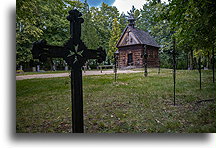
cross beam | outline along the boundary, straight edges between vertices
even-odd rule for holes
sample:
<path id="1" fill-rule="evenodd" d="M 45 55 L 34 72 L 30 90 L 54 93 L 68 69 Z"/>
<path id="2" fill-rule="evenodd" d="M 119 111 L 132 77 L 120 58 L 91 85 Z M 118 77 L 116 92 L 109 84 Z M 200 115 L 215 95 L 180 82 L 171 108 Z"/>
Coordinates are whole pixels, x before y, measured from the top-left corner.
<path id="1" fill-rule="evenodd" d="M 58 46 L 48 45 L 46 41 L 47 40 L 39 40 L 41 41 L 34 42 L 33 45 L 32 51 L 33 57 L 34 59 L 38 59 L 43 62 L 47 61 L 48 56 L 49 57 L 54 58 L 67 58 L 70 56 L 66 54 L 68 53 L 67 49 L 66 51 L 64 46 Z M 89 49 L 85 51 L 85 59 L 97 59 L 99 63 L 103 62 L 105 60 L 106 56 L 106 53 L 100 46 L 97 50 Z"/>
<path id="2" fill-rule="evenodd" d="M 92 50 L 87 48 L 80 38 L 81 38 L 81 23 L 85 22 L 84 21 L 82 17 L 81 19 L 82 14 L 79 11 L 75 9 L 68 12 L 70 16 L 67 16 L 67 20 L 70 21 L 70 39 L 66 42 L 64 46 L 58 46 L 48 45 L 46 41 L 44 40 L 38 41 L 34 43 L 33 44 L 32 52 L 33 56 L 34 59 L 38 59 L 43 62 L 47 60 L 48 57 L 55 58 L 63 58 L 71 68 L 71 88 L 72 108 L 72 127 L 73 133 L 82 133 L 84 132 L 83 115 L 83 99 L 82 76 L 82 71 L 81 69 L 88 59 L 96 59 L 100 63 L 106 60 L 106 52 L 100 47 L 96 50 Z"/>

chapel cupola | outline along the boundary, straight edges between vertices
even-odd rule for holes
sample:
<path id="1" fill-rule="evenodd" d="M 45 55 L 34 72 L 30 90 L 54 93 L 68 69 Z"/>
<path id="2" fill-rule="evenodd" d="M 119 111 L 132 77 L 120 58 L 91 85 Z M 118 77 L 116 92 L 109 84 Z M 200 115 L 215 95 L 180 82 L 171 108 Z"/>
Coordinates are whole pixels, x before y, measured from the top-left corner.
<path id="1" fill-rule="evenodd" d="M 135 20 L 137 20 L 132 16 L 134 15 L 130 15 L 128 18 L 128 22 L 129 22 L 128 26 L 130 26 L 134 28 L 135 24 Z"/>

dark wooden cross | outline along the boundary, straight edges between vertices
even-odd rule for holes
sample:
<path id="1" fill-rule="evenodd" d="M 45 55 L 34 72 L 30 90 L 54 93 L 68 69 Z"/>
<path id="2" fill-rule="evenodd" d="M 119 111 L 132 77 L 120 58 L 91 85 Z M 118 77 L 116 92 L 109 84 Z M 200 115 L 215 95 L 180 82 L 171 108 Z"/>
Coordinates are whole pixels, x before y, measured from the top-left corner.
<path id="1" fill-rule="evenodd" d="M 115 79 L 115 83 L 117 80 L 117 66 L 118 56 L 115 52 L 114 54 L 114 69 Z"/>
<path id="2" fill-rule="evenodd" d="M 148 56 L 147 51 L 147 45 L 144 45 L 144 54 L 143 52 L 144 56 L 143 59 L 144 63 L 143 61 L 144 65 L 144 75 L 146 78 L 148 74 L 147 69 L 147 60 Z"/>
<path id="3" fill-rule="evenodd" d="M 174 107 L 176 104 L 176 48 L 175 50 L 176 46 L 176 41 L 174 36 L 173 41 L 173 48 L 172 52 L 173 56 L 173 87 L 174 87 L 173 89 L 174 93 L 173 91 L 174 95 L 173 93 L 174 97 L 174 101 L 173 99 L 174 103 Z"/>
<path id="4" fill-rule="evenodd" d="M 173 60 L 173 88 L 174 86 L 173 90 L 174 100 L 173 99 L 174 103 L 174 107 L 176 104 L 176 40 L 174 36 L 173 37 L 173 42 L 172 40 L 173 44 L 173 48 L 172 52 Z M 173 35 L 175 32 L 176 31 L 171 31 L 171 35 Z"/>
<path id="5" fill-rule="evenodd" d="M 63 58 L 71 68 L 71 88 L 72 108 L 72 127 L 73 133 L 83 133 L 84 131 L 83 116 L 83 99 L 82 76 L 82 67 L 86 62 L 89 59 L 97 59 L 99 63 L 105 61 L 106 57 L 106 52 L 100 47 L 96 50 L 87 49 L 87 48 L 81 39 L 81 25 L 84 21 L 84 19 L 80 17 L 83 15 L 79 12 L 79 11 L 75 9 L 68 12 L 70 16 L 67 16 L 67 20 L 70 21 L 70 39 L 66 42 L 64 46 L 56 46 L 48 45 L 46 41 L 44 40 L 43 40 L 33 43 L 33 47 L 32 51 L 33 57 L 34 59 L 38 59 L 43 62 L 47 60 L 48 57 L 57 58 Z"/>

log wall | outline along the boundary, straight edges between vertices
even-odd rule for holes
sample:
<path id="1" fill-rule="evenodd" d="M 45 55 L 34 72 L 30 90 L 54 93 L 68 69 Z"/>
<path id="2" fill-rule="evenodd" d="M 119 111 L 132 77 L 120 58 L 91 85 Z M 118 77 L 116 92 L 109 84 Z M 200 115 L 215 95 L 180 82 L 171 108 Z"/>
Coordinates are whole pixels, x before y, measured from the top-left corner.
<path id="1" fill-rule="evenodd" d="M 143 67 L 143 55 L 144 49 L 143 45 L 135 45 L 131 46 L 127 46 L 119 47 L 119 52 L 118 65 L 120 69 L 123 68 L 130 66 L 133 66 L 137 68 Z M 147 55 L 148 53 L 147 63 L 148 67 L 158 67 L 159 65 L 159 59 L 158 52 L 158 48 L 150 46 L 147 46 Z M 132 54 L 133 62 L 134 63 L 128 63 L 128 54 Z"/>

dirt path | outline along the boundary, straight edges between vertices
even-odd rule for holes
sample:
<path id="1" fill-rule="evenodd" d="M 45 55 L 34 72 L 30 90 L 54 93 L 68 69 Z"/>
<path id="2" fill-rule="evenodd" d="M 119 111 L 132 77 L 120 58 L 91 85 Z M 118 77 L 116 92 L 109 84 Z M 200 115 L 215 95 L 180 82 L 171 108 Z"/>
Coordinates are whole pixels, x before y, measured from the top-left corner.
<path id="1" fill-rule="evenodd" d="M 61 77 L 68 77 L 69 75 L 69 73 L 59 73 L 55 74 L 40 74 L 28 75 L 16 76 L 16 80 L 32 79 L 37 78 L 46 78 Z M 113 74 L 113 70 L 106 70 L 108 71 L 103 71 L 102 73 L 99 71 L 86 71 L 85 73 L 83 72 L 84 77 L 86 75 L 100 75 L 109 74 Z M 117 73 L 136 73 L 141 72 L 143 71 L 139 71 L 125 70 L 118 70 Z"/>

